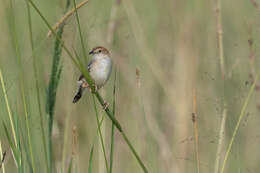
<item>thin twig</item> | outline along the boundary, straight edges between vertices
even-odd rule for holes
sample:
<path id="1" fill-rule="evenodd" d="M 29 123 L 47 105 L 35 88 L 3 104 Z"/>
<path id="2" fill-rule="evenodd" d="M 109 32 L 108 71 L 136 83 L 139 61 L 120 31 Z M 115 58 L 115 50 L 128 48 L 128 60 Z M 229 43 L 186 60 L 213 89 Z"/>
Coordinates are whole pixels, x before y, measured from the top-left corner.
<path id="1" fill-rule="evenodd" d="M 192 106 L 193 107 L 192 111 L 193 109 L 192 115 L 192 119 L 194 130 L 194 134 L 195 142 L 194 140 L 195 146 L 197 167 L 197 173 L 201 172 L 200 171 L 200 163 L 199 154 L 199 150 L 198 145 L 199 147 L 198 132 L 198 122 L 197 107 L 197 100 L 196 91 L 197 90 L 193 89 L 193 102 Z"/>
<path id="2" fill-rule="evenodd" d="M 85 0 L 81 2 L 77 5 L 76 4 L 76 8 L 74 8 L 69 11 L 51 28 L 53 29 L 48 31 L 47 36 L 48 37 L 50 37 L 52 34 L 52 30 L 56 31 L 58 27 L 59 28 L 72 14 L 77 10 L 75 9 L 78 9 L 85 5 L 89 0 Z"/>

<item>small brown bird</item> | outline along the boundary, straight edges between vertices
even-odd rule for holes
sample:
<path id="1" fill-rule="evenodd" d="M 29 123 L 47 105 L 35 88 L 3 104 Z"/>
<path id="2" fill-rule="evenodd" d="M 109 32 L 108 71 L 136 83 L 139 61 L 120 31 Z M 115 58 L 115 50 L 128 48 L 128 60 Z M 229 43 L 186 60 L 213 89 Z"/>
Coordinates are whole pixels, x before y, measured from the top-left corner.
<path id="1" fill-rule="evenodd" d="M 94 56 L 93 57 L 91 60 L 88 65 L 88 70 L 89 74 L 93 80 L 96 86 L 96 88 L 97 90 L 103 87 L 108 80 L 110 76 L 112 69 L 112 60 L 111 60 L 109 51 L 105 48 L 101 46 L 100 46 L 93 48 L 89 53 L 89 54 Z M 88 88 L 90 89 L 89 85 L 85 79 L 83 75 L 81 75 L 78 81 L 79 87 L 78 91 L 73 100 L 73 103 L 76 103 L 82 96 L 85 89 Z"/>

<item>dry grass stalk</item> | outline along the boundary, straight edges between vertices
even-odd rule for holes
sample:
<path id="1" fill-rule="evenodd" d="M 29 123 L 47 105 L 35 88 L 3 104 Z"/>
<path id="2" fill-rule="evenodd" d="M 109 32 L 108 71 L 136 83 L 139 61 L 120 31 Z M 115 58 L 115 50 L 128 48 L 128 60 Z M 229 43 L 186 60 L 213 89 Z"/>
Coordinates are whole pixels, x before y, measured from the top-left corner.
<path id="1" fill-rule="evenodd" d="M 199 154 L 199 150 L 198 145 L 199 147 L 198 131 L 198 122 L 197 107 L 197 100 L 196 91 L 197 90 L 193 89 L 193 98 L 192 111 L 193 109 L 192 115 L 192 119 L 194 130 L 195 145 L 196 155 L 197 169 L 197 173 L 201 172 L 200 171 L 200 163 Z"/>
<path id="2" fill-rule="evenodd" d="M 76 10 L 77 8 L 77 10 L 87 3 L 89 0 L 85 0 L 76 5 L 76 8 L 74 8 L 69 11 L 55 24 L 52 28 L 55 32 L 57 29 L 58 28 L 73 14 Z M 52 31 L 50 29 L 47 34 L 47 37 L 50 37 L 52 35 Z"/>
<path id="3" fill-rule="evenodd" d="M 72 129 L 72 134 L 73 138 L 72 143 L 72 155 L 74 156 L 78 153 L 77 150 L 78 141 L 77 128 L 75 125 Z"/>
<path id="4" fill-rule="evenodd" d="M 222 78 L 224 81 L 225 75 L 225 68 L 224 59 L 223 42 L 223 32 L 221 18 L 222 18 L 221 11 L 221 0 L 216 0 L 216 16 L 217 32 L 218 45 L 219 53 L 220 65 Z"/>
<path id="5" fill-rule="evenodd" d="M 221 123 L 219 134 L 219 136 L 217 137 L 219 137 L 217 149 L 216 156 L 215 164 L 214 173 L 218 173 L 219 165 L 219 163 L 221 155 L 221 150 L 223 145 L 224 137 L 225 126 L 227 111 L 225 108 L 223 111 Z"/>
<path id="6" fill-rule="evenodd" d="M 223 33 L 221 17 L 221 0 L 216 0 L 216 16 L 217 34 L 217 38 L 219 53 L 220 65 L 221 75 L 223 82 L 223 91 L 225 88 L 224 89 L 225 78 L 225 67 L 224 60 L 223 41 Z M 217 173 L 219 168 L 219 164 L 221 155 L 221 150 L 223 147 L 224 136 L 225 126 L 227 114 L 226 103 L 224 93 L 223 94 L 223 99 L 224 101 L 222 115 L 221 123 L 219 133 L 219 137 L 217 149 L 216 156 L 215 164 L 214 173 Z"/>
<path id="7" fill-rule="evenodd" d="M 73 165 L 74 169 L 72 170 L 74 170 L 77 171 L 75 170 L 79 171 L 79 160 L 78 156 L 79 158 L 78 153 L 78 136 L 77 127 L 75 126 L 73 126 L 72 131 L 72 155 L 73 163 L 74 163 Z"/>

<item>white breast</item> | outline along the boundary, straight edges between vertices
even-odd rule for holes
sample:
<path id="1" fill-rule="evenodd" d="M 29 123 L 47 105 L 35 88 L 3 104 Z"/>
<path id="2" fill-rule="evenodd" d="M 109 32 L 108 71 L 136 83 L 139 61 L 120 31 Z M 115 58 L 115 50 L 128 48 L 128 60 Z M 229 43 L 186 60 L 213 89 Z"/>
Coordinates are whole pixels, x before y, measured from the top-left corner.
<path id="1" fill-rule="evenodd" d="M 110 58 L 111 57 L 105 56 L 102 57 L 98 56 L 94 56 L 93 59 L 93 61 L 91 65 L 89 73 L 92 78 L 97 86 L 99 88 L 100 88 L 106 83 L 110 76 L 112 69 L 112 62 Z"/>

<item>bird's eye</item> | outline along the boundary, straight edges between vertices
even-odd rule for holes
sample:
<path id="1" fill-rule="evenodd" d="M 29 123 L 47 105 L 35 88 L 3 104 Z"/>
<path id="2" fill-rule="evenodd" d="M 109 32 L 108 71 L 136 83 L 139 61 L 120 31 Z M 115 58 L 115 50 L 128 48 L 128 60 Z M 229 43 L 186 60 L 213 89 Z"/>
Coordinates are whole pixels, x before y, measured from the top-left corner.
<path id="1" fill-rule="evenodd" d="M 101 50 L 97 51 L 100 53 L 101 53 Z"/>

